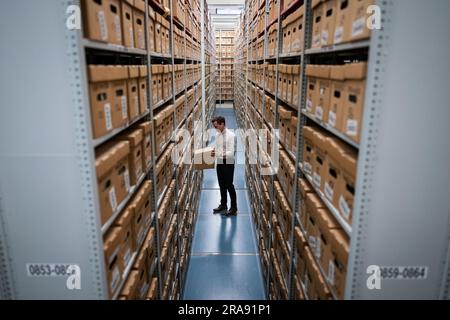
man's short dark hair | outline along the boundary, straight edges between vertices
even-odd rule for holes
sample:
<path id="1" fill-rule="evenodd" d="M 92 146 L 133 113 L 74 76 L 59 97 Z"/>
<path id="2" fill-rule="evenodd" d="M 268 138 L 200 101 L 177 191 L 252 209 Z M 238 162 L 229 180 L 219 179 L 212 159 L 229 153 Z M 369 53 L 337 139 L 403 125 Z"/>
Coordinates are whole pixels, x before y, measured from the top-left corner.
<path id="1" fill-rule="evenodd" d="M 225 123 L 225 118 L 221 116 L 216 116 L 218 117 L 214 117 L 212 120 L 212 123 L 217 122 L 219 124 L 225 124 L 226 122 Z"/>

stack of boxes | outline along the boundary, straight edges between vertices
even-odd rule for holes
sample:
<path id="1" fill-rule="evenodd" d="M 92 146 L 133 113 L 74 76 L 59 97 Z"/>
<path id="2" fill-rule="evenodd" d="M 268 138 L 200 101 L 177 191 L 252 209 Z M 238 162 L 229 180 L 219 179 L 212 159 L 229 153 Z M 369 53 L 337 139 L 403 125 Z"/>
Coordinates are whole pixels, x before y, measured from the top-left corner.
<path id="1" fill-rule="evenodd" d="M 145 50 L 146 35 L 145 28 L 145 0 L 111 0 L 100 2 L 93 0 L 82 1 L 83 8 L 85 37 L 89 39 L 128 47 L 141 49 Z M 164 17 L 150 7 L 148 11 L 149 15 L 147 32 L 149 36 L 149 50 L 157 53 L 166 54 L 170 53 L 170 21 Z M 174 17 L 184 19 L 183 6 L 182 1 L 174 1 Z M 181 42 L 179 48 L 185 48 L 182 44 L 182 34 L 179 30 L 176 33 Z M 183 53 L 177 52 L 180 57 Z"/>
<path id="2" fill-rule="evenodd" d="M 218 64 L 219 72 L 219 81 L 217 89 L 216 100 L 233 100 L 234 84 L 233 85 L 234 67 L 234 48 L 233 43 L 234 35 L 234 31 L 218 30 L 216 36 L 216 50 L 218 54 L 217 60 Z"/>
<path id="3" fill-rule="evenodd" d="M 281 52 L 284 54 L 292 54 L 299 53 L 303 51 L 304 38 L 304 26 L 303 28 L 304 20 L 304 6 L 302 5 L 282 21 L 282 25 L 283 33 L 282 48 Z"/>
<path id="4" fill-rule="evenodd" d="M 297 135 L 298 117 L 294 115 L 294 112 L 283 106 L 279 106 L 280 136 L 280 140 L 288 151 L 295 155 L 296 155 L 297 151 Z"/>
<path id="5" fill-rule="evenodd" d="M 274 184 L 273 230 L 264 230 L 270 219 L 270 197 L 257 182 L 258 168 L 246 166 L 246 175 L 251 192 L 256 194 L 253 199 L 262 203 L 262 214 L 257 219 L 258 238 L 263 269 L 269 257 L 273 262 L 273 275 L 269 276 L 271 297 L 282 299 L 286 288 L 287 275 L 284 245 L 288 243 L 292 230 L 294 235 L 294 256 L 293 295 L 295 299 L 317 299 L 344 298 L 345 281 L 349 248 L 349 238 L 336 219 L 336 213 L 351 226 L 356 173 L 357 153 L 351 145 L 360 142 L 363 110 L 365 95 L 367 63 L 363 62 L 366 48 L 361 48 L 349 58 L 340 54 L 330 59 L 319 54 L 312 59 L 315 63 L 333 63 L 337 65 L 306 65 L 307 84 L 305 110 L 300 110 L 300 64 L 260 65 L 254 62 L 245 61 L 251 83 L 244 84 L 250 103 L 246 100 L 245 121 L 246 126 L 267 128 L 260 115 L 274 127 L 279 127 L 281 144 L 277 180 Z M 311 37 L 313 48 L 329 47 L 333 45 L 368 39 L 371 35 L 366 23 L 369 17 L 366 10 L 373 0 L 312 0 L 312 35 L 305 35 L 305 10 L 305 5 L 291 0 L 282 1 L 280 12 L 285 12 L 295 2 L 297 7 L 277 22 L 279 0 L 269 2 L 268 22 L 273 24 L 266 31 L 268 45 L 267 56 L 272 57 L 278 55 L 297 55 L 304 51 L 305 37 Z M 248 60 L 261 59 L 261 40 L 258 36 L 262 30 L 264 16 L 259 9 L 261 1 L 250 1 L 246 15 L 251 24 L 247 34 L 249 52 Z M 327 131 L 309 126 L 300 129 L 304 140 L 298 144 L 303 148 L 302 167 L 306 177 L 296 180 L 294 158 L 297 153 L 297 134 L 300 112 L 305 112 Z M 297 182 L 301 226 L 294 229 L 292 225 L 293 192 Z M 263 87 L 270 93 L 261 97 L 261 90 L 257 87 Z M 274 247 L 266 248 L 265 244 L 270 237 Z M 277 29 L 282 27 L 280 49 Z M 275 111 L 278 107 L 279 123 L 275 124 Z M 272 94 L 283 103 L 277 106 Z M 331 132 L 345 140 L 348 144 L 333 136 Z M 259 207 L 252 204 L 253 214 Z M 264 255 L 264 248 L 271 254 Z"/>
<path id="6" fill-rule="evenodd" d="M 172 160 L 171 156 L 173 145 L 169 143 L 173 128 L 179 125 L 185 116 L 184 96 L 178 98 L 173 106 L 168 106 L 163 109 L 156 105 L 184 89 L 184 82 L 192 84 L 200 79 L 200 64 L 191 65 L 188 75 L 189 81 L 184 80 L 184 65 L 174 66 L 174 87 L 172 81 L 172 65 L 153 64 L 150 71 L 146 65 L 88 65 L 88 72 L 92 133 L 96 145 L 109 134 L 115 133 L 113 137 L 96 148 L 96 168 L 101 224 L 106 230 L 104 236 L 104 255 L 107 274 L 109 296 L 121 299 L 158 299 L 158 279 L 154 273 L 150 274 L 156 264 L 156 230 L 150 227 L 153 208 L 152 192 L 154 187 L 159 198 L 167 185 L 166 197 L 162 198 L 158 218 L 161 229 L 161 239 L 166 260 L 163 270 L 163 297 L 175 298 L 179 288 L 176 277 L 177 247 L 177 220 L 174 214 L 176 199 Z M 143 0 L 87 0 L 81 2 L 84 26 L 83 33 L 86 39 L 115 45 L 104 49 L 113 57 L 124 47 L 140 49 L 169 56 L 170 52 L 170 16 L 163 16 Z M 188 57 L 200 59 L 199 1 L 187 4 L 182 0 L 173 0 L 172 5 L 172 14 L 175 20 L 188 27 L 190 35 L 186 35 L 189 52 L 185 52 L 185 33 L 176 26 L 173 30 L 174 56 L 180 58 Z M 199 196 L 192 192 L 188 193 L 185 184 L 184 200 L 191 213 L 194 209 Z M 194 109 L 202 85 L 198 84 L 190 90 L 190 112 Z M 156 181 L 144 180 L 152 165 L 153 152 L 159 158 L 155 165 Z M 150 106 L 160 108 L 152 121 L 139 120 L 148 113 Z M 200 118 L 198 106 L 195 113 L 190 115 L 186 125 L 192 134 L 193 127 L 192 123 Z M 183 224 L 187 236 L 188 229 L 192 230 L 194 214 L 186 215 Z M 182 185 L 189 178 L 182 173 L 191 169 L 180 165 L 178 179 Z M 118 61 L 143 61 L 144 52 L 135 54 L 139 59 L 125 59 L 121 56 L 116 57 Z M 169 0 L 162 0 L 158 5 L 167 11 L 170 6 Z M 225 56 L 233 57 L 233 49 L 229 45 Z M 198 190 L 201 175 L 197 175 L 194 183 Z M 227 76 L 232 82 L 232 69 L 230 65 Z M 100 56 L 90 61 L 101 61 Z M 151 75 L 150 89 L 147 81 Z M 151 145 L 154 134 L 155 146 Z M 184 250 L 189 250 L 187 243 Z"/>
<path id="7" fill-rule="evenodd" d="M 161 254 L 162 283 L 163 283 L 165 287 L 171 285 L 172 283 L 169 278 L 171 276 L 172 262 L 174 261 L 174 257 L 176 257 L 176 222 L 177 217 L 174 213 L 171 217 L 170 221 L 167 225 L 167 229 L 166 231 L 167 235 L 164 237 L 165 241 L 162 245 Z"/>
<path id="8" fill-rule="evenodd" d="M 268 77 L 267 84 L 267 89 L 270 93 L 275 94 L 276 82 L 276 67 L 278 66 L 271 64 L 269 64 L 267 74 L 268 74 L 267 79 Z"/>
<path id="9" fill-rule="evenodd" d="M 173 65 L 155 65 L 157 64 L 151 66 L 152 72 L 152 102 L 153 106 L 154 106 L 163 101 L 167 101 L 173 95 L 172 88 L 172 77 Z"/>
<path id="10" fill-rule="evenodd" d="M 299 181 L 301 208 L 301 221 L 306 231 L 307 240 L 312 252 L 324 273 L 328 284 L 341 300 L 344 296 L 346 271 L 349 251 L 349 238 L 342 229 L 340 225 L 314 191 L 322 193 L 328 202 L 328 206 L 333 206 L 343 219 L 351 225 L 355 185 L 357 154 L 355 150 L 343 142 L 321 130 L 313 127 L 305 127 L 303 131 L 305 141 L 304 150 L 303 167 L 308 176 L 312 176 L 312 186 L 305 180 Z"/>
<path id="11" fill-rule="evenodd" d="M 168 182 L 170 183 L 173 172 L 173 167 L 171 159 L 171 152 L 174 146 L 170 145 L 169 146 L 157 161 L 155 170 L 156 180 L 155 186 L 156 188 L 156 193 L 159 200 L 164 191 L 166 186 L 168 186 Z"/>
<path id="12" fill-rule="evenodd" d="M 175 118 L 176 122 L 175 123 L 175 127 L 178 127 L 182 120 L 184 119 L 185 115 L 185 96 L 181 95 L 175 102 Z"/>
<path id="13" fill-rule="evenodd" d="M 174 105 L 169 105 L 154 116 L 154 123 L 155 145 L 155 153 L 158 157 L 163 150 L 163 147 L 168 143 L 171 138 L 172 132 L 174 128 Z"/>
<path id="14" fill-rule="evenodd" d="M 185 56 L 185 45 L 184 32 L 176 27 L 174 27 L 174 52 L 174 56 L 178 58 L 184 58 Z"/>
<path id="15" fill-rule="evenodd" d="M 366 61 L 341 65 L 308 65 L 306 69 L 306 74 L 308 78 L 307 101 L 305 111 L 330 127 L 337 130 L 347 136 L 352 140 L 358 143 L 360 139 L 365 94 L 367 65 Z"/>
<path id="16" fill-rule="evenodd" d="M 274 127 L 275 117 L 275 100 L 271 97 L 269 95 L 265 95 L 266 102 L 265 105 L 265 120 Z"/>
<path id="17" fill-rule="evenodd" d="M 314 192 L 307 192 L 303 189 L 305 196 L 301 200 L 303 204 L 302 207 L 303 212 L 302 223 L 305 227 L 306 239 L 302 241 L 297 250 L 301 250 L 306 243 L 309 253 L 299 253 L 300 258 L 306 257 L 306 266 L 310 265 L 310 269 L 318 271 L 314 278 L 322 278 L 321 282 L 326 281 L 328 285 L 336 295 L 340 299 L 344 299 L 345 282 L 349 249 L 349 239 L 329 212 L 325 207 L 322 201 L 316 196 Z M 319 268 L 322 269 L 324 277 L 320 274 Z M 300 229 L 295 231 L 298 233 Z M 303 276 L 300 272 L 299 276 Z M 311 188 L 307 185 L 306 188 Z"/>
<path id="18" fill-rule="evenodd" d="M 145 269 L 142 265 L 146 263 L 154 254 L 149 252 L 148 242 L 144 245 L 145 239 L 151 235 L 151 231 L 147 234 L 150 227 L 152 209 L 150 201 L 150 193 L 152 189 L 152 182 L 147 180 L 141 186 L 136 194 L 127 207 L 123 210 L 104 237 L 104 251 L 110 297 L 116 294 L 123 280 L 124 272 L 131 261 L 132 255 L 140 252 L 139 258 L 133 267 L 138 270 L 140 274 L 132 277 L 127 280 L 133 282 L 133 288 L 139 288 L 139 293 L 138 298 L 144 299 L 148 288 L 148 279 L 146 275 L 141 273 Z M 123 291 L 127 292 L 127 285 Z M 131 298 L 137 298 L 135 295 Z"/>
<path id="19" fill-rule="evenodd" d="M 178 93 L 182 90 L 184 90 L 184 65 L 182 64 L 178 64 L 174 66 L 175 76 L 175 92 Z"/>
<path id="20" fill-rule="evenodd" d="M 271 289 L 272 299 L 275 300 L 287 300 L 288 298 L 288 292 L 286 284 L 285 284 L 279 262 L 277 258 L 275 250 L 272 247 L 271 252 L 272 270 L 274 275 L 273 280 L 271 284 Z"/>
<path id="21" fill-rule="evenodd" d="M 278 90 L 277 94 L 280 99 L 297 109 L 299 102 L 299 89 L 300 69 L 300 65 L 296 65 L 278 64 Z"/>
<path id="22" fill-rule="evenodd" d="M 84 28 L 84 36 L 91 40 L 97 41 L 134 48 L 145 49 L 145 33 L 144 29 L 145 15 L 145 1 L 141 0 L 111 0 L 103 1 L 87 0 L 82 2 L 82 8 Z"/>
<path id="23" fill-rule="evenodd" d="M 143 168 L 146 173 L 147 173 L 151 166 L 152 162 L 152 152 L 153 148 L 152 145 L 152 141 L 153 127 L 151 121 L 142 122 L 139 126 L 143 131 L 142 149 L 143 153 Z"/>
<path id="24" fill-rule="evenodd" d="M 269 27 L 268 34 L 268 55 L 269 59 L 271 57 L 277 56 L 276 55 L 278 48 L 278 23 L 275 23 Z"/>
<path id="25" fill-rule="evenodd" d="M 158 213 L 158 220 L 160 231 L 160 238 L 163 245 L 167 238 L 169 231 L 172 219 L 174 215 L 175 207 L 175 203 L 174 199 L 175 195 L 175 184 L 171 178 L 168 174 L 167 178 L 170 183 L 166 185 L 168 190 L 166 190 L 165 197 L 162 199 Z M 161 261 L 164 261 L 163 257 L 161 257 Z"/>
<path id="26" fill-rule="evenodd" d="M 295 167 L 294 163 L 286 152 L 285 150 L 280 150 L 279 157 L 279 166 L 277 174 L 279 182 L 289 204 L 291 208 L 293 207 L 292 203 L 294 190 L 295 174 Z"/>
<path id="27" fill-rule="evenodd" d="M 278 10 L 279 0 L 269 0 L 269 23 L 275 20 L 278 16 Z"/>
<path id="28" fill-rule="evenodd" d="M 118 142 L 112 142 L 97 151 L 96 162 L 96 170 L 100 201 L 101 219 L 101 223 L 104 224 L 113 216 L 119 206 L 129 194 L 131 186 L 129 171 L 129 164 L 130 144 L 125 141 L 120 141 Z"/>
<path id="29" fill-rule="evenodd" d="M 147 66 L 101 65 L 89 65 L 88 70 L 90 99 L 92 123 L 93 137 L 98 138 L 103 136 L 115 129 L 125 126 L 148 111 L 146 88 L 146 82 Z"/>
<path id="30" fill-rule="evenodd" d="M 367 12 L 367 8 L 375 2 L 372 0 L 312 0 L 313 18 L 312 48 L 318 48 L 336 44 L 346 43 L 360 40 L 369 39 L 371 32 L 367 26 L 367 22 L 370 18 Z"/>
<path id="31" fill-rule="evenodd" d="M 275 181 L 274 186 L 274 192 L 275 196 L 274 203 L 274 211 L 277 217 L 278 223 L 282 231 L 283 236 L 285 241 L 289 243 L 289 237 L 291 233 L 293 214 L 289 204 L 288 200 L 284 194 L 283 189 L 278 181 Z"/>
<path id="32" fill-rule="evenodd" d="M 273 216 L 275 221 L 273 222 L 274 244 L 273 246 L 283 281 L 287 285 L 289 277 L 290 261 L 290 252 L 288 248 L 287 243 L 284 239 L 281 228 L 277 224 L 276 216 Z"/>
<path id="33" fill-rule="evenodd" d="M 119 300 L 139 300 L 155 298 L 155 293 L 157 278 L 152 278 L 153 275 L 149 273 L 151 268 L 155 266 L 156 258 L 155 253 L 153 249 L 155 240 L 155 229 L 151 228 L 145 240 L 141 250 L 137 256 L 135 264 L 134 264 L 126 282 L 119 296 Z"/>

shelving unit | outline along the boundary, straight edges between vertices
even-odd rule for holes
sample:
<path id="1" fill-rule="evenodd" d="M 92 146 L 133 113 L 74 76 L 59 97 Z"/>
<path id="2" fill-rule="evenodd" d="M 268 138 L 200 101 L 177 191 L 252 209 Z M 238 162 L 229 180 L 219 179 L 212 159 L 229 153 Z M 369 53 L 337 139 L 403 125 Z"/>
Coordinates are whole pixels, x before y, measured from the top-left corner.
<path id="1" fill-rule="evenodd" d="M 35 48 L 46 58 L 45 63 L 34 63 L 27 69 L 15 69 L 23 74 L 31 72 L 44 74 L 48 81 L 30 80 L 24 87 L 27 91 L 27 97 L 42 105 L 46 105 L 46 109 L 29 108 L 30 119 L 49 119 L 43 122 L 34 120 L 28 123 L 28 129 L 36 133 L 31 144 L 30 136 L 18 147 L 11 163 L 2 161 L 1 172 L 9 172 L 7 180 L 27 175 L 26 181 L 46 181 L 41 184 L 27 184 L 26 190 L 21 182 L 1 190 L 1 231 L 0 251 L 4 257 L 8 256 L 11 263 L 2 262 L 0 269 L 2 298 L 41 299 L 115 299 L 138 298 L 128 295 L 127 287 L 131 285 L 131 273 L 145 272 L 144 283 L 139 283 L 140 297 L 146 299 L 179 298 L 183 291 L 198 203 L 202 173 L 183 163 L 171 165 L 165 180 L 167 184 L 157 193 L 158 169 L 164 153 L 179 146 L 174 133 L 180 129 L 190 129 L 191 141 L 195 122 L 199 131 L 213 112 L 214 65 L 215 45 L 207 5 L 198 1 L 170 1 L 136 0 L 130 12 L 142 13 L 142 31 L 150 31 L 155 21 L 168 29 L 163 30 L 167 51 L 158 53 L 151 44 L 161 41 L 151 37 L 152 32 L 143 32 L 144 49 L 96 41 L 89 38 L 84 25 L 81 30 L 53 28 L 41 21 L 54 21 L 56 17 L 65 17 L 67 8 L 72 5 L 80 5 L 80 1 L 68 0 L 56 5 L 52 3 L 27 5 L 37 16 L 24 22 L 23 44 L 36 38 L 40 33 L 50 35 Z M 88 65 L 139 65 L 146 71 L 145 110 L 132 120 L 100 136 L 94 137 Z M 138 129 L 143 122 L 151 123 L 151 164 L 143 169 L 143 173 L 105 223 L 101 223 L 100 193 L 96 175 L 96 155 L 124 133 Z M 146 239 L 150 230 L 154 231 L 153 243 L 140 242 L 123 267 L 120 280 L 113 280 L 113 292 L 109 290 L 110 283 L 104 249 L 111 233 L 116 230 L 118 221 L 130 207 L 146 181 L 151 181 L 149 225 L 144 229 L 142 239 Z M 79 266 L 81 273 L 81 290 L 68 290 L 65 277 L 45 277 L 27 274 L 26 265 L 31 263 L 44 267 L 52 262 Z M 167 95 L 154 104 L 152 92 L 152 66 L 170 66 L 166 82 Z M 157 117 L 163 112 L 173 119 L 160 153 L 155 150 Z M 23 2 L 18 1 L 10 6 L 8 17 L 1 18 L 11 26 L 22 13 Z M 146 292 L 155 277 L 158 283 L 155 296 L 148 296 Z M 191 144 L 180 145 L 182 156 L 192 157 Z M 180 199 L 183 180 L 194 188 Z M 162 237 L 171 220 L 174 228 L 171 239 Z M 121 106 L 131 106 L 131 97 L 126 92 Z M 80 9 L 87 24 L 86 6 L 94 1 L 86 1 Z M 29 214 L 40 222 L 31 224 L 23 219 Z M 161 252 L 172 250 L 174 254 L 162 261 Z M 21 125 L 15 120 L 3 128 L 12 129 Z M 18 110 L 12 109 L 10 115 L 19 121 Z M 30 197 L 31 201 L 22 201 L 17 198 L 21 194 Z M 139 267 L 137 263 L 140 257 L 145 257 L 144 267 Z M 21 163 L 29 162 L 29 170 L 23 170 Z M 164 280 L 162 274 L 167 274 L 170 265 L 172 273 Z M 135 26 L 130 30 L 138 36 L 139 29 Z M 175 72 L 181 72 L 183 76 L 176 79 Z M 147 257 L 147 248 L 154 254 Z M 10 57 L 10 61 L 16 61 L 16 55 Z M 162 206 L 170 202 L 171 209 Z M 181 101 L 179 112 L 175 106 Z M 171 181 L 175 189 L 168 188 Z M 186 70 L 196 70 L 189 75 Z M 16 193 L 18 187 L 24 192 Z M 174 69 L 181 64 L 180 71 Z M 30 156 L 23 156 L 31 150 Z M 180 265 L 183 256 L 184 265 Z"/>
<path id="2" fill-rule="evenodd" d="M 173 150 L 184 159 L 192 159 L 191 149 L 203 147 L 208 137 L 193 139 L 208 127 L 217 101 L 233 101 L 240 129 L 264 129 L 269 139 L 259 135 L 255 142 L 245 141 L 245 173 L 267 299 L 450 299 L 450 184 L 448 128 L 450 92 L 448 88 L 450 38 L 449 1 L 372 0 L 380 8 L 382 29 L 371 31 L 370 37 L 357 37 L 362 19 L 350 21 L 344 43 L 332 44 L 324 37 L 332 11 L 320 19 L 314 19 L 332 0 L 247 0 L 237 30 L 214 30 L 205 0 L 145 0 L 100 2 L 92 0 L 37 1 L 11 0 L 0 13 L 2 41 L 1 82 L 6 84 L 1 96 L 0 141 L 0 299 L 178 299 L 183 296 L 201 190 L 202 172 L 193 170 L 192 164 L 171 162 Z M 362 116 L 343 114 L 339 125 L 326 118 L 326 90 L 331 100 L 344 96 L 350 99 L 335 107 L 342 112 L 352 102 L 362 102 Z M 72 6 L 81 7 L 82 29 L 69 29 Z M 367 285 L 371 267 L 379 267 L 381 287 L 374 289 Z M 101 23 L 103 14 L 116 25 L 105 24 L 89 35 L 92 24 Z M 359 62 L 366 63 L 364 75 L 348 67 Z M 85 6 L 96 3 L 97 7 L 89 20 Z M 357 80 L 360 92 L 349 94 L 353 80 Z M 349 120 L 356 121 L 361 130 L 349 130 Z M 288 41 L 289 29 L 303 30 Z M 138 171 L 138 154 L 146 156 L 150 152 Z M 180 139 L 180 129 L 188 130 L 189 139 Z M 343 168 L 350 157 L 357 168 Z M 330 91 L 339 80 L 345 89 Z M 221 79 L 229 66 L 231 80 Z M 231 48 L 232 56 L 223 56 L 223 50 Z M 334 175 L 333 186 L 326 179 Z M 24 20 L 24 12 L 34 12 Z M 232 95 L 222 94 L 231 88 Z"/>
<path id="3" fill-rule="evenodd" d="M 416 52 L 406 40 L 413 34 L 421 34 L 425 46 L 427 35 L 433 28 L 412 27 L 406 15 L 419 12 L 430 19 L 437 8 L 432 9 L 417 0 L 411 7 L 408 1 L 375 1 L 383 13 L 383 30 L 373 30 L 371 38 L 316 48 L 311 48 L 314 33 L 312 0 L 276 1 L 247 1 L 235 42 L 237 54 L 235 104 L 240 126 L 246 129 L 281 129 L 286 110 L 296 118 L 294 143 L 289 145 L 277 132 L 273 134 L 272 148 L 284 150 L 295 171 L 290 185 L 292 198 L 289 211 L 279 209 L 275 186 L 283 183 L 278 168 L 273 168 L 275 174 L 261 177 L 262 163 L 246 165 L 246 175 L 256 228 L 262 268 L 266 282 L 268 299 L 310 299 L 316 297 L 308 295 L 309 280 L 297 271 L 305 259 L 294 235 L 296 227 L 305 239 L 312 258 L 308 263 L 317 267 L 316 277 L 323 278 L 325 296 L 332 299 L 448 298 L 449 268 L 449 230 L 435 223 L 424 232 L 430 236 L 423 245 L 428 248 L 435 245 L 440 248 L 431 255 L 427 250 L 415 249 L 400 239 L 411 241 L 421 247 L 414 238 L 429 218 L 420 214 L 423 196 L 433 199 L 442 210 L 443 202 L 436 199 L 436 190 L 449 189 L 450 176 L 438 186 L 423 187 L 400 182 L 405 189 L 400 190 L 386 181 L 409 181 L 407 172 L 415 172 L 414 167 L 399 159 L 404 156 L 410 159 L 411 153 L 420 158 L 423 150 L 432 147 L 424 142 L 422 151 L 404 146 L 402 140 L 409 135 L 407 129 L 424 122 L 420 115 L 420 102 L 426 95 L 412 75 L 429 74 L 429 69 L 413 70 L 407 67 L 413 61 L 420 61 L 427 54 Z M 368 61 L 361 137 L 358 141 L 306 111 L 308 95 L 307 66 L 312 65 L 331 65 L 355 60 Z M 335 206 L 315 184 L 311 175 L 303 172 L 304 142 L 303 129 L 307 126 L 316 128 L 358 154 L 355 196 L 353 206 L 353 223 L 349 223 Z M 349 247 L 344 288 L 337 292 L 316 253 L 316 248 L 309 238 L 309 231 L 302 218 L 305 201 L 300 194 L 299 178 L 306 182 L 340 230 L 349 237 Z M 383 274 L 396 266 L 427 266 L 427 270 L 436 270 L 429 279 L 399 281 L 382 278 L 382 290 L 371 290 L 366 286 L 367 268 L 371 265 L 380 266 Z M 283 23 L 301 9 L 305 9 L 302 22 L 304 33 L 302 48 L 307 48 L 299 52 L 284 52 Z M 279 92 L 280 64 L 297 65 L 300 69 L 298 77 L 298 103 L 293 103 Z M 283 240 L 289 252 L 288 259 L 274 234 L 278 227 L 285 228 L 289 225 L 289 236 Z M 408 117 L 409 125 L 405 126 L 386 119 L 402 119 L 401 112 L 411 106 L 415 116 Z M 442 86 L 445 71 L 424 89 L 431 92 L 434 86 Z M 448 211 L 438 210 L 433 217 L 442 224 L 448 217 Z M 276 26 L 275 53 L 271 53 L 273 41 L 269 31 Z M 405 81 L 418 90 L 412 92 L 403 85 Z M 270 89 L 270 72 L 274 73 L 274 88 Z M 430 135 L 422 130 L 421 135 L 436 138 L 437 131 Z M 431 174 L 436 177 L 443 173 L 436 169 Z M 437 113 L 427 119 L 437 121 Z M 391 220 L 402 221 L 401 227 Z M 383 161 L 384 157 L 390 158 L 391 162 Z M 425 182 L 430 179 L 420 174 Z M 275 70 L 266 67 L 275 64 Z M 404 62 L 405 55 L 412 59 Z M 283 191 L 286 202 L 290 200 Z M 276 258 L 271 259 L 273 250 Z M 392 150 L 399 150 L 395 156 Z M 444 15 L 439 16 L 444 21 Z"/>

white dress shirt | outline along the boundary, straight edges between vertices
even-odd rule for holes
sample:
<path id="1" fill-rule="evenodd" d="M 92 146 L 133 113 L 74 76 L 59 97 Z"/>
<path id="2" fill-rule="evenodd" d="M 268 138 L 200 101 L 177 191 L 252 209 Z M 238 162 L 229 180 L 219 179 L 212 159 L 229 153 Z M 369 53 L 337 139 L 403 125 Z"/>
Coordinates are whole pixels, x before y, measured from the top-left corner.
<path id="1" fill-rule="evenodd" d="M 235 134 L 231 131 L 225 128 L 223 132 L 217 132 L 215 140 L 215 152 L 217 161 L 220 165 L 222 159 L 226 159 L 227 164 L 234 163 L 235 159 L 235 156 L 237 141 Z"/>

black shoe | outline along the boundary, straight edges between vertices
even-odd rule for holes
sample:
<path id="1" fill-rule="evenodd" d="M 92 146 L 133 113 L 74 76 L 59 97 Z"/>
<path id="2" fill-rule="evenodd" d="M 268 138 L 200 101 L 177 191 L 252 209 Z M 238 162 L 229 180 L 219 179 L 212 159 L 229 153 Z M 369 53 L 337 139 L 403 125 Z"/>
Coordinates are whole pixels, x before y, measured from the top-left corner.
<path id="1" fill-rule="evenodd" d="M 227 207 L 222 205 L 218 205 L 220 206 L 216 208 L 214 210 L 213 208 L 213 213 L 218 213 L 224 211 L 228 210 L 227 209 Z"/>
<path id="2" fill-rule="evenodd" d="M 227 211 L 226 215 L 229 216 L 236 216 L 237 214 L 237 209 L 235 208 L 229 208 L 231 209 Z"/>

